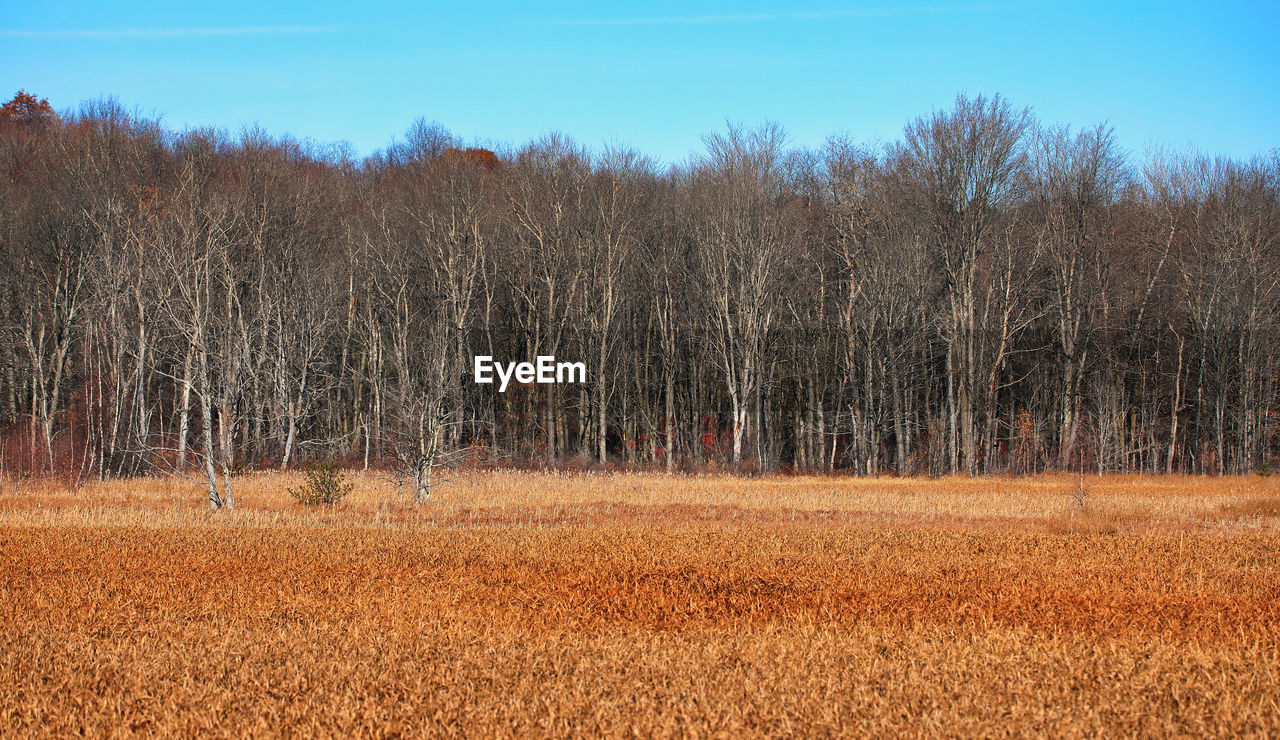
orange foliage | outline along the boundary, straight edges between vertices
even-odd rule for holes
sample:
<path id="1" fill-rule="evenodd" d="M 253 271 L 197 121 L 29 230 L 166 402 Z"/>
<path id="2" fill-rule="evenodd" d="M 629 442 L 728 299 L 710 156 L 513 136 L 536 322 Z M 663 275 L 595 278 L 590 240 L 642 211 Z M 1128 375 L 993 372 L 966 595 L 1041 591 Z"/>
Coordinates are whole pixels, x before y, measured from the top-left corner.
<path id="1" fill-rule="evenodd" d="M 40 99 L 24 90 L 19 90 L 11 100 L 0 107 L 0 124 L 35 125 L 45 123 L 57 117 L 47 99 Z"/>
<path id="2" fill-rule="evenodd" d="M 501 164 L 496 154 L 489 150 L 481 148 L 469 148 L 462 150 L 452 147 L 447 149 L 440 155 L 440 159 L 447 162 L 461 161 L 479 165 L 490 171 L 497 169 Z"/>

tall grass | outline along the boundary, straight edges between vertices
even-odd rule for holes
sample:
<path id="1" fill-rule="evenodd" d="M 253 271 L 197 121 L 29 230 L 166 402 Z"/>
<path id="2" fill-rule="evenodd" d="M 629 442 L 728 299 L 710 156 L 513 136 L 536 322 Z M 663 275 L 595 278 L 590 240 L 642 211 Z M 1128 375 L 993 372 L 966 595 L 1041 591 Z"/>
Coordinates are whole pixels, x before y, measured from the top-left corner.
<path id="1" fill-rule="evenodd" d="M 602 735 L 1274 735 L 1280 725 L 1280 543 L 1276 483 L 1268 479 L 1094 478 L 1083 508 L 1072 495 L 1075 478 L 903 480 L 760 479 L 476 473 L 458 479 L 429 507 L 408 506 L 386 480 L 362 475 L 350 496 L 335 507 L 301 507 L 286 494 L 298 476 L 277 474 L 241 477 L 234 512 L 209 512 L 187 482 L 154 479 L 87 485 L 71 492 L 52 483 L 6 484 L 0 509 L 0 735 L 218 734 L 519 736 Z"/>

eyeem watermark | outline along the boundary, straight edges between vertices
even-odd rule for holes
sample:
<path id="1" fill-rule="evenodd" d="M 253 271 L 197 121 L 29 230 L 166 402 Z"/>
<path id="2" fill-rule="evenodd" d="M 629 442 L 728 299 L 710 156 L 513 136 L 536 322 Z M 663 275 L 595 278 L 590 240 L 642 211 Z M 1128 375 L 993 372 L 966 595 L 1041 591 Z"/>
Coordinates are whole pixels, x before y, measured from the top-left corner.
<path id="1" fill-rule="evenodd" d="M 504 392 L 513 376 L 517 383 L 535 383 L 542 384 L 586 382 L 586 368 L 583 362 L 557 362 L 554 356 L 538 356 L 535 363 L 526 362 L 514 363 L 495 362 L 492 356 L 474 356 L 474 376 L 476 384 L 493 384 L 496 375 L 499 385 L 498 392 Z"/>

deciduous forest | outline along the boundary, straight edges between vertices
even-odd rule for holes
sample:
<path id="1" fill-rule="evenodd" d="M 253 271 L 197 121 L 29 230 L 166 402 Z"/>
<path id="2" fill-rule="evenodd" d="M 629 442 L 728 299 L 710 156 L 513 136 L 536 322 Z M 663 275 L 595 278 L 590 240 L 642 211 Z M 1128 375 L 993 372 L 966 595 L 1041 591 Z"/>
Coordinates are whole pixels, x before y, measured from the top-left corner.
<path id="1" fill-rule="evenodd" d="M 1280 452 L 1280 153 L 1241 162 L 1192 152 L 1123 150 L 1105 122 L 1077 128 L 1044 122 L 1002 97 L 958 97 L 952 106 L 906 122 L 898 140 L 874 144 L 836 136 L 816 150 L 791 145 L 780 125 L 729 126 L 705 136 L 701 153 L 668 165 L 622 147 L 591 150 L 558 133 L 513 146 L 470 146 L 438 125 L 419 120 L 395 143 L 370 156 L 260 131 L 175 130 L 106 98 L 63 112 L 21 91 L 0 112 L 0 473 L 102 479 L 181 470 L 208 483 L 211 504 L 230 504 L 232 474 L 331 459 L 355 467 L 431 466 L 447 460 L 480 465 L 919 474 L 1023 474 L 1049 470 L 1222 474 L 1269 471 Z M 512 362 L 548 355 L 588 366 L 586 383 L 511 386 L 504 394 L 471 378 L 475 354 Z"/>

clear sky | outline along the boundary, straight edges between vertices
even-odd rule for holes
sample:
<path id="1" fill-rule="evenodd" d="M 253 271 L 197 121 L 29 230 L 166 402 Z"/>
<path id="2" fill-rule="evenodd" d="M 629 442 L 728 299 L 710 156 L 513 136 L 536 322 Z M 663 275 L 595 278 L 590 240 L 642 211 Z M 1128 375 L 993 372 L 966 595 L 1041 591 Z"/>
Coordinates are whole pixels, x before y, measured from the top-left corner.
<path id="1" fill-rule="evenodd" d="M 246 123 L 327 142 L 348 140 L 362 156 L 384 146 L 418 117 L 437 120 L 467 141 L 521 142 L 556 129 L 592 147 L 622 142 L 671 163 L 701 148 L 701 134 L 721 128 L 726 118 L 749 125 L 770 118 L 783 124 L 796 144 L 817 145 L 834 132 L 867 141 L 895 139 L 909 118 L 950 104 L 957 92 L 1002 94 L 1015 104 L 1031 106 L 1042 120 L 1080 125 L 1108 119 L 1122 145 L 1138 154 L 1155 143 L 1243 157 L 1280 147 L 1280 2 L 892 2 L 760 2 L 544 3 L 454 2 L 359 3 L 312 0 L 120 3 L 0 0 L 0 96 L 25 88 L 64 110 L 86 99 L 110 94 L 175 128 L 214 125 L 236 132 Z"/>

